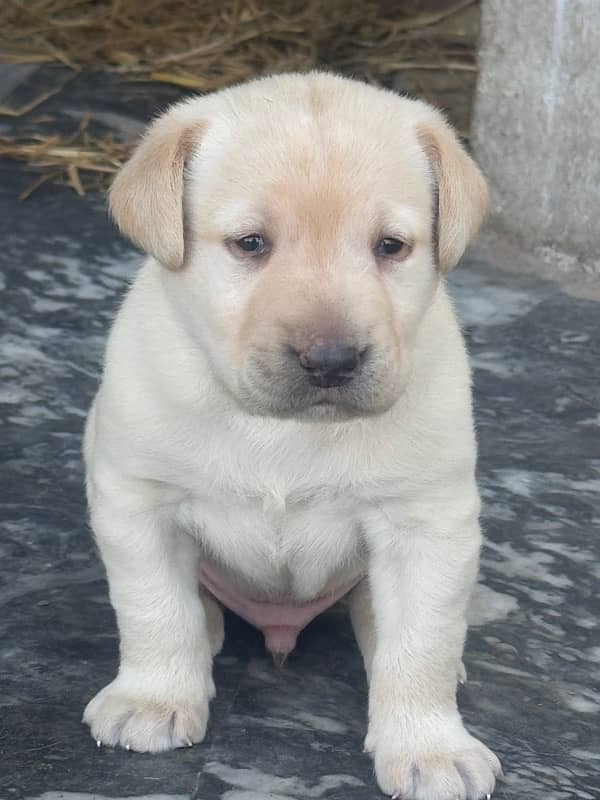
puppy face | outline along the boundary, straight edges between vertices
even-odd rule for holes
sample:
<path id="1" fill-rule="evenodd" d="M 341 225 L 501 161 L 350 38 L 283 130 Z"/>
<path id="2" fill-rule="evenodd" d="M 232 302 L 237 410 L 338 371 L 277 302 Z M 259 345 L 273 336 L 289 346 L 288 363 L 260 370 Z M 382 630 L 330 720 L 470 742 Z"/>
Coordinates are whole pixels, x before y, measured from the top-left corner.
<path id="1" fill-rule="evenodd" d="M 164 284 L 191 339 L 205 352 L 217 379 L 249 413 L 268 416 L 339 419 L 384 412 L 394 404 L 409 379 L 412 343 L 434 294 L 441 271 L 458 259 L 484 211 L 485 188 L 479 174 L 441 118 L 428 107 L 358 83 L 324 75 L 275 77 L 180 105 L 159 120 L 112 187 L 112 211 L 122 228 L 170 269 Z"/>

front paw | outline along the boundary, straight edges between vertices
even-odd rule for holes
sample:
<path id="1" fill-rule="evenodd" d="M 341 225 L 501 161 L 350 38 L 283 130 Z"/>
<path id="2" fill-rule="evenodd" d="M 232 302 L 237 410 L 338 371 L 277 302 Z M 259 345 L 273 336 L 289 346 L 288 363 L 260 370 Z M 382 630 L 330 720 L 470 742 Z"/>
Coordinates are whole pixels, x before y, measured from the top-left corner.
<path id="1" fill-rule="evenodd" d="M 146 685 L 143 677 L 132 674 L 125 679 L 121 675 L 97 694 L 89 703 L 84 711 L 83 722 L 90 726 L 91 734 L 99 745 L 121 746 L 129 750 L 155 753 L 188 746 L 203 741 L 209 716 L 209 701 L 214 694 L 212 679 L 191 681 L 184 695 L 168 692 L 168 681 L 159 692 Z"/>
<path id="2" fill-rule="evenodd" d="M 496 778 L 502 774 L 501 764 L 493 752 L 466 731 L 458 714 L 426 722 L 416 719 L 414 723 L 407 725 L 405 720 L 400 728 L 388 723 L 375 732 L 369 732 L 365 746 L 374 756 L 376 778 L 380 789 L 387 795 L 404 800 L 480 800 L 490 797 L 494 789 Z"/>

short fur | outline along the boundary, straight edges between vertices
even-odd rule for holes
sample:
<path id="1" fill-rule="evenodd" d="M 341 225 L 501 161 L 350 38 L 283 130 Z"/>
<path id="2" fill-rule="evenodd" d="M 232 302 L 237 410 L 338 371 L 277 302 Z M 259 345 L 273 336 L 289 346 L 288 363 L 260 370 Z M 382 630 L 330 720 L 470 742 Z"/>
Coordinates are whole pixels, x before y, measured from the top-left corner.
<path id="1" fill-rule="evenodd" d="M 178 104 L 156 121 L 114 183 L 109 200 L 118 226 L 149 254 L 118 315 L 109 338 L 103 381 L 87 421 L 85 455 L 92 526 L 106 567 L 121 638 L 119 675 L 88 704 L 84 718 L 98 742 L 154 752 L 202 741 L 214 687 L 211 661 L 223 641 L 222 610 L 207 592 L 198 590 L 198 564 L 207 564 L 238 590 L 259 599 L 307 602 L 358 580 L 347 602 L 370 683 L 367 749 L 374 758 L 377 781 L 384 792 L 413 800 L 463 800 L 491 794 L 500 767 L 496 756 L 464 729 L 454 696 L 466 629 L 465 612 L 477 571 L 480 541 L 469 369 L 463 341 L 441 274 L 456 264 L 484 215 L 487 199 L 483 178 L 441 115 L 425 104 L 328 74 L 276 76 Z M 360 367 L 348 385 L 323 388 L 312 386 L 296 356 L 316 342 L 348 343 L 363 355 Z M 269 240 L 269 253 L 258 259 L 242 254 L 234 241 L 257 231 Z M 391 235 L 408 243 L 399 257 L 382 257 L 378 242 Z"/>

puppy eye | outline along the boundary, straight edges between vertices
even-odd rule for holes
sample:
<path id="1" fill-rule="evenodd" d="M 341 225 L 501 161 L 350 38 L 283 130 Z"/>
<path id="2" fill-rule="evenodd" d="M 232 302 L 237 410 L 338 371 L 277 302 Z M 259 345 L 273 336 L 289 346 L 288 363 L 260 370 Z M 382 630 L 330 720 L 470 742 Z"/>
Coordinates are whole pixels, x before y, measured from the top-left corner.
<path id="1" fill-rule="evenodd" d="M 410 246 L 405 242 L 397 238 L 391 237 L 384 237 L 379 240 L 376 249 L 376 255 L 383 257 L 397 257 L 404 258 L 408 256 L 410 252 Z"/>
<path id="2" fill-rule="evenodd" d="M 266 241 L 260 234 L 254 233 L 235 240 L 234 245 L 240 250 L 250 255 L 255 256 L 263 255 L 267 252 L 268 248 Z"/>

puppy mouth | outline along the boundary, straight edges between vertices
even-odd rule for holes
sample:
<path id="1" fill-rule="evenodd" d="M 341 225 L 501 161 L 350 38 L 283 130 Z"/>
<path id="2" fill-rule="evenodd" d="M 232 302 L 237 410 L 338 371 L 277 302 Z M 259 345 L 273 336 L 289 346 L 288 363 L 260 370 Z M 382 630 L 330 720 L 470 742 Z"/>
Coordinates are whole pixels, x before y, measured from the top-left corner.
<path id="1" fill-rule="evenodd" d="M 260 416 L 272 416 L 280 418 L 315 419 L 323 418 L 339 420 L 370 416 L 381 412 L 386 408 L 373 408 L 368 397 L 364 397 L 354 379 L 342 385 L 328 386 L 317 386 L 305 381 L 301 387 L 291 391 L 288 386 L 277 387 L 273 384 L 269 387 L 270 391 L 244 392 L 240 399 L 244 408 L 252 414 Z"/>
<path id="2" fill-rule="evenodd" d="M 329 419 L 345 419 L 374 416 L 388 410 L 397 397 L 398 392 L 394 391 L 392 376 L 381 369 L 376 371 L 371 367 L 360 366 L 359 370 L 331 372 L 316 370 L 308 371 L 281 369 L 279 364 L 256 358 L 249 363 L 235 394 L 239 403 L 245 410 L 253 415 L 305 419 L 325 417 Z"/>
<path id="3" fill-rule="evenodd" d="M 312 386 L 324 389 L 333 389 L 345 386 L 355 379 L 355 376 L 351 374 L 339 374 L 333 375 L 326 373 L 313 372 L 308 377 L 308 383 Z"/>

